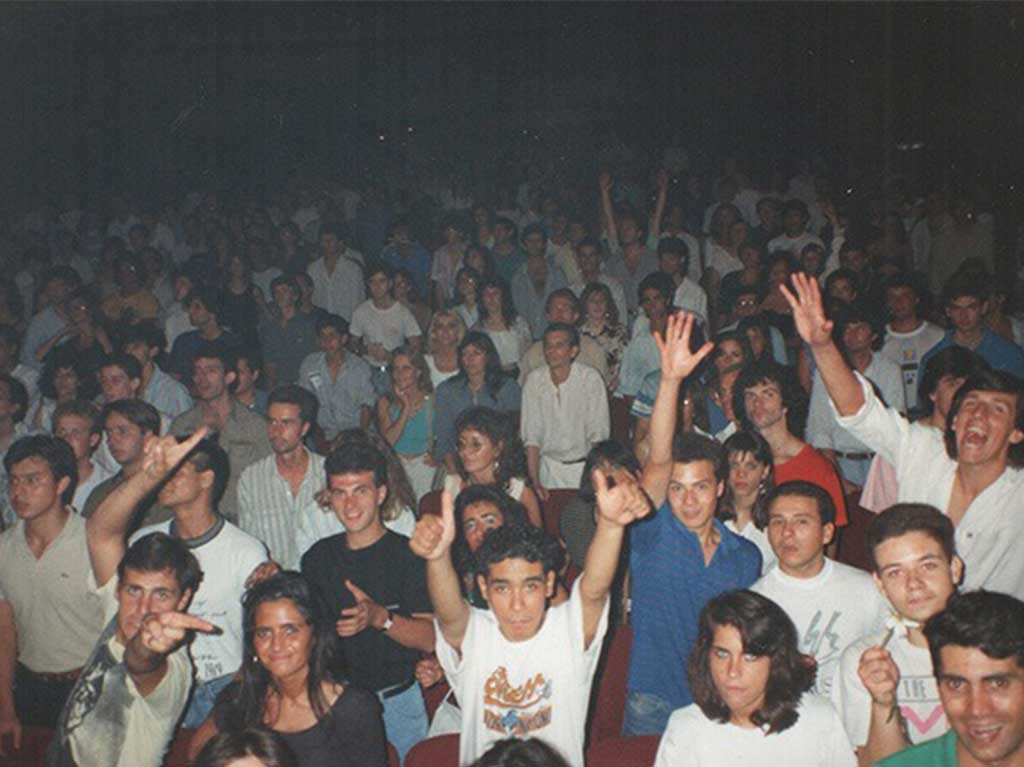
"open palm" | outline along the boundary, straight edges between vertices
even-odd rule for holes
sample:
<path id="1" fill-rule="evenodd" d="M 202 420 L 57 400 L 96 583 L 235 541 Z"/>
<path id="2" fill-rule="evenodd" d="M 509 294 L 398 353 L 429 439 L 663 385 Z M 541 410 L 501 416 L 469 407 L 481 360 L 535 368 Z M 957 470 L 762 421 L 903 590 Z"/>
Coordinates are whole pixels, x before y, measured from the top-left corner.
<path id="1" fill-rule="evenodd" d="M 692 332 L 695 322 L 695 315 L 684 312 L 680 312 L 667 318 L 664 336 L 655 332 L 654 337 L 659 350 L 662 377 L 671 380 L 681 380 L 686 378 L 714 348 L 714 343 L 708 342 L 695 352 L 691 352 L 690 347 Z"/>
<path id="2" fill-rule="evenodd" d="M 779 289 L 791 308 L 795 326 L 801 338 L 813 347 L 825 345 L 831 342 L 834 323 L 826 318 L 819 286 L 817 280 L 802 273 L 797 273 L 792 276 L 793 290 L 791 291 L 783 284 Z"/>

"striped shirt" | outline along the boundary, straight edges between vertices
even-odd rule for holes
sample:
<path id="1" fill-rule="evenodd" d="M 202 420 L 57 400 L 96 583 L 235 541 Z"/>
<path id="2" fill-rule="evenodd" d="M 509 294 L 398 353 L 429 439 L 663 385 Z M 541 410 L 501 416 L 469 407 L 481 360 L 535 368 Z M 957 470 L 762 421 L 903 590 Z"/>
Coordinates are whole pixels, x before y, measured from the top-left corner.
<path id="1" fill-rule="evenodd" d="M 300 545 L 300 538 L 318 538 L 338 532 L 330 522 L 336 520 L 331 510 L 323 510 L 316 501 L 316 496 L 325 486 L 324 457 L 306 450 L 309 459 L 306 472 L 297 494 L 293 495 L 290 484 L 281 475 L 277 468 L 275 455 L 271 455 L 247 467 L 243 472 L 238 485 L 239 523 L 240 529 L 265 542 L 273 559 L 286 569 L 295 570 L 299 568 L 301 554 L 305 547 Z"/>

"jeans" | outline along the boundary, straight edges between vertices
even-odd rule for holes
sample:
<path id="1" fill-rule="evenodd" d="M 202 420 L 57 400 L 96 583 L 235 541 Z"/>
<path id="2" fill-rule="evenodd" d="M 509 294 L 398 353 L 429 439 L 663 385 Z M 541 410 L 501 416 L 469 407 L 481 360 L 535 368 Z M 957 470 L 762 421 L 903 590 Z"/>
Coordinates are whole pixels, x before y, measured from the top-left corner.
<path id="1" fill-rule="evenodd" d="M 668 702 L 656 695 L 632 691 L 628 691 L 623 726 L 623 735 L 660 735 L 665 731 L 668 720 L 673 711 L 672 707 Z"/>
<path id="2" fill-rule="evenodd" d="M 427 736 L 429 723 L 424 702 L 419 684 L 414 683 L 407 690 L 386 699 L 381 693 L 377 693 L 383 705 L 383 717 L 386 737 L 398 753 L 400 761 L 404 762 L 405 756 L 411 748 Z"/>
<path id="3" fill-rule="evenodd" d="M 186 728 L 197 728 L 206 720 L 213 708 L 219 693 L 234 679 L 234 674 L 229 674 L 206 681 L 196 681 L 181 725 Z"/>
<path id="4" fill-rule="evenodd" d="M 32 672 L 26 667 L 19 663 L 15 666 L 14 685 L 14 700 L 15 710 L 22 725 L 27 725 L 51 728 L 55 728 L 64 705 L 75 684 L 74 680 L 58 683 L 44 681 L 40 676 Z"/>

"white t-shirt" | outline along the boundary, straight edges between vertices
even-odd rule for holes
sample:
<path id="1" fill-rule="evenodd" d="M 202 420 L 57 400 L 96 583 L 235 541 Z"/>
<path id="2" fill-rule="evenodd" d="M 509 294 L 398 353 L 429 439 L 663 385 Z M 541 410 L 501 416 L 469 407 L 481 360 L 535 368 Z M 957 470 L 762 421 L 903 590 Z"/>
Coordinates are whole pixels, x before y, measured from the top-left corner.
<path id="1" fill-rule="evenodd" d="M 584 647 L 582 603 L 577 579 L 568 602 L 549 608 L 539 631 L 532 639 L 512 643 L 502 635 L 494 613 L 472 607 L 460 654 L 446 642 L 438 624 L 436 650 L 438 658 L 462 708 L 462 727 L 458 763 L 464 767 L 480 757 L 495 742 L 512 736 L 524 738 L 536 737 L 559 750 L 571 765 L 582 766 L 586 718 L 591 687 L 608 621 L 608 604 L 606 600 L 596 634 L 588 647 Z"/>
<path id="2" fill-rule="evenodd" d="M 246 580 L 257 566 L 267 560 L 266 548 L 262 542 L 225 521 L 221 530 L 209 541 L 190 549 L 197 559 L 204 575 L 203 579 L 190 605 L 189 613 L 222 629 L 221 635 L 198 633 L 190 646 L 197 678 L 205 682 L 234 672 L 242 665 L 243 615 L 241 602 Z M 171 521 L 142 528 L 132 536 L 131 543 L 150 533 L 159 532 L 170 534 Z"/>
<path id="3" fill-rule="evenodd" d="M 948 730 L 949 726 L 939 695 L 929 651 L 926 647 L 917 647 L 911 644 L 905 635 L 894 634 L 886 647 L 900 672 L 897 699 L 907 725 L 907 733 L 912 745 L 941 736 Z M 844 652 L 832 686 L 831 699 L 852 743 L 858 748 L 867 744 L 871 714 L 871 699 L 858 674 L 859 661 L 865 650 L 880 644 L 883 635 L 876 634 L 864 637 L 849 646 Z"/>
<path id="4" fill-rule="evenodd" d="M 855 767 L 857 760 L 838 716 L 827 700 L 811 694 L 804 694 L 799 702 L 797 722 L 780 733 L 768 734 L 757 728 L 742 728 L 731 723 L 722 723 L 709 719 L 695 703 L 675 711 L 671 716 L 657 752 L 655 767 L 741 767 L 767 765 L 793 767 Z"/>
<path id="5" fill-rule="evenodd" d="M 885 342 L 879 353 L 900 367 L 906 405 L 907 409 L 912 410 L 917 407 L 918 381 L 923 372 L 919 370 L 921 357 L 944 337 L 944 332 L 941 328 L 925 320 L 917 329 L 907 333 L 899 333 L 886 326 Z"/>
<path id="6" fill-rule="evenodd" d="M 824 250 L 824 244 L 820 238 L 810 232 L 806 231 L 794 237 L 790 237 L 786 234 L 782 234 L 769 241 L 765 250 L 769 255 L 776 251 L 784 251 L 790 253 L 793 258 L 799 259 L 803 249 L 809 244 L 816 244 Z"/>
<path id="7" fill-rule="evenodd" d="M 774 601 L 783 608 L 796 626 L 801 652 L 812 655 L 819 663 L 814 692 L 829 696 L 836 667 L 844 650 L 859 638 L 880 633 L 891 610 L 868 574 L 855 568 L 826 558 L 822 571 L 814 578 L 802 579 L 786 575 L 777 565 L 750 588 Z"/>
<path id="8" fill-rule="evenodd" d="M 386 309 L 380 309 L 373 304 L 372 300 L 368 300 L 358 305 L 353 314 L 349 333 L 356 338 L 362 338 L 366 344 L 379 343 L 389 352 L 403 345 L 408 338 L 420 336 L 422 332 L 413 315 L 407 307 L 397 301 Z"/>

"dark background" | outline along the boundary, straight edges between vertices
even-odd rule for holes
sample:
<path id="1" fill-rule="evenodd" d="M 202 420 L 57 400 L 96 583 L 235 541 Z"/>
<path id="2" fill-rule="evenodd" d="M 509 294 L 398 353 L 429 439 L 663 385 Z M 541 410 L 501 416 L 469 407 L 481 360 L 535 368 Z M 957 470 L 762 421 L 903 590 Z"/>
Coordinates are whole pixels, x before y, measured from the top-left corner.
<path id="1" fill-rule="evenodd" d="M 981 174 L 998 189 L 1008 190 L 1022 162 L 1022 4 L 582 4 L 76 4 L 0 5 L 3 110 L 0 191 L 26 199 L 70 189 L 80 193 L 126 189 L 145 193 L 179 191 L 201 179 L 265 189 L 298 168 L 338 175 L 375 173 L 382 164 L 438 163 L 450 169 L 520 157 L 531 146 L 570 160 L 593 158 L 615 138 L 644 149 L 677 144 L 707 156 L 736 152 L 757 161 L 817 151 L 845 178 L 886 169 L 934 174 Z"/>

